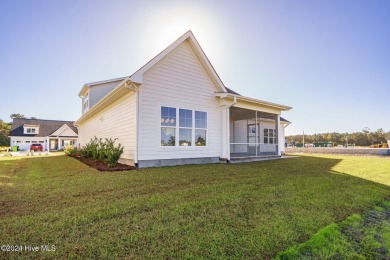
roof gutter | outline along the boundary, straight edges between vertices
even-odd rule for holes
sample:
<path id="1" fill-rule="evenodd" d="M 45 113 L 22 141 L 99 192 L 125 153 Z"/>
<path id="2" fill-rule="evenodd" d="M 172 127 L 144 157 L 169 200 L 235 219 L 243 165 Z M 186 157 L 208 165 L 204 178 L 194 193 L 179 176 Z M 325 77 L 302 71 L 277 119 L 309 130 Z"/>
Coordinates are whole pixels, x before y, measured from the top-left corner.
<path id="1" fill-rule="evenodd" d="M 222 98 L 222 99 L 229 98 L 233 98 L 233 99 L 236 105 L 237 101 L 242 101 L 254 104 L 259 105 L 265 106 L 278 109 L 282 111 L 287 111 L 292 109 L 292 107 L 282 105 L 265 101 L 255 99 L 239 95 L 228 93 L 215 93 L 216 96 Z"/>

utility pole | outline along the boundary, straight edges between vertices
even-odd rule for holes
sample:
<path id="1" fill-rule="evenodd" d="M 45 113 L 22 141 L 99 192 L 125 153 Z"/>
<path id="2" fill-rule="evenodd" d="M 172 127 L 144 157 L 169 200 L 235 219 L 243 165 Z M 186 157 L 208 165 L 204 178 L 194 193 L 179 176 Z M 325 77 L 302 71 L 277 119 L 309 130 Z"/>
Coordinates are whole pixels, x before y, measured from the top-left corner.
<path id="1" fill-rule="evenodd" d="M 303 133 L 303 147 L 305 147 L 305 139 L 304 130 Z"/>
<path id="2" fill-rule="evenodd" d="M 348 148 L 348 132 L 346 132 L 346 148 Z"/>

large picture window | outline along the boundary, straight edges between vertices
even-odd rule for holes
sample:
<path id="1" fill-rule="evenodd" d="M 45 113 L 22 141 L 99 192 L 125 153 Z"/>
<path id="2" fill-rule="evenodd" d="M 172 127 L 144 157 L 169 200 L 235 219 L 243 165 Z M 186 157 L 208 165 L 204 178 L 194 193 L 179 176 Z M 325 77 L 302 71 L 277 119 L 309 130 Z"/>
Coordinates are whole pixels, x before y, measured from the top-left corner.
<path id="1" fill-rule="evenodd" d="M 161 107 L 161 146 L 175 146 L 176 142 L 175 138 L 176 134 L 176 110 L 175 108 L 165 107 Z"/>
<path id="2" fill-rule="evenodd" d="M 264 129 L 264 143 L 267 144 L 276 144 L 276 134 L 275 129 Z"/>
<path id="3" fill-rule="evenodd" d="M 161 146 L 206 146 L 207 126 L 207 112 L 197 111 L 186 109 L 167 107 L 161 107 Z"/>

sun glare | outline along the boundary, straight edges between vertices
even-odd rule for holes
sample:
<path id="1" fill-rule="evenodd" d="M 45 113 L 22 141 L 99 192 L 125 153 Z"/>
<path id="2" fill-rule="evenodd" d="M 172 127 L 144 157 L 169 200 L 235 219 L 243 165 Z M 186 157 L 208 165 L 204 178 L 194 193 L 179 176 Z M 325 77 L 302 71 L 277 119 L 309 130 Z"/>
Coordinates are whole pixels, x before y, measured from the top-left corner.
<path id="1" fill-rule="evenodd" d="M 160 4 L 143 19 L 148 22 L 144 25 L 145 29 L 139 39 L 151 39 L 148 41 L 143 41 L 138 43 L 143 53 L 139 53 L 141 59 L 143 55 L 143 59 L 152 57 L 159 53 L 187 31 L 191 30 L 207 55 L 212 60 L 218 60 L 218 63 L 224 64 L 224 59 L 227 55 L 227 50 L 224 49 L 224 36 L 223 31 L 219 29 L 219 23 L 221 23 L 212 11 L 209 6 L 198 5 L 194 5 L 190 3 L 178 3 L 174 6 L 168 7 Z"/>

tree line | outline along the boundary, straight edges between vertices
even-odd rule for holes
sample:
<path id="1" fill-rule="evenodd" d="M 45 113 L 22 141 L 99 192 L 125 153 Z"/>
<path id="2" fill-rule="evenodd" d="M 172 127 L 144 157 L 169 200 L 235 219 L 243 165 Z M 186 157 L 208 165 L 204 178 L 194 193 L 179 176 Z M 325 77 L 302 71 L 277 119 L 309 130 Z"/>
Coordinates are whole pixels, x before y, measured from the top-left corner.
<path id="1" fill-rule="evenodd" d="M 368 128 L 364 128 L 361 132 L 347 133 L 339 133 L 335 132 L 329 133 L 318 133 L 310 135 L 305 134 L 304 139 L 305 137 L 305 143 L 324 142 L 331 142 L 335 145 L 346 145 L 348 142 L 348 145 L 363 146 L 368 146 L 376 144 L 386 143 L 387 136 L 388 134 L 381 128 L 375 131 L 372 131 Z M 293 141 L 296 143 L 303 143 L 303 133 L 299 135 L 294 135 L 286 136 L 287 140 L 289 144 Z"/>
<path id="2" fill-rule="evenodd" d="M 9 133 L 11 129 L 12 123 L 13 122 L 9 122 L 7 123 L 1 119 L 0 120 L 0 146 L 9 146 L 10 144 Z M 23 114 L 15 113 L 13 114 L 11 114 L 10 117 L 13 121 L 14 118 L 26 118 Z M 31 117 L 31 119 L 36 119 L 35 117 Z"/>

